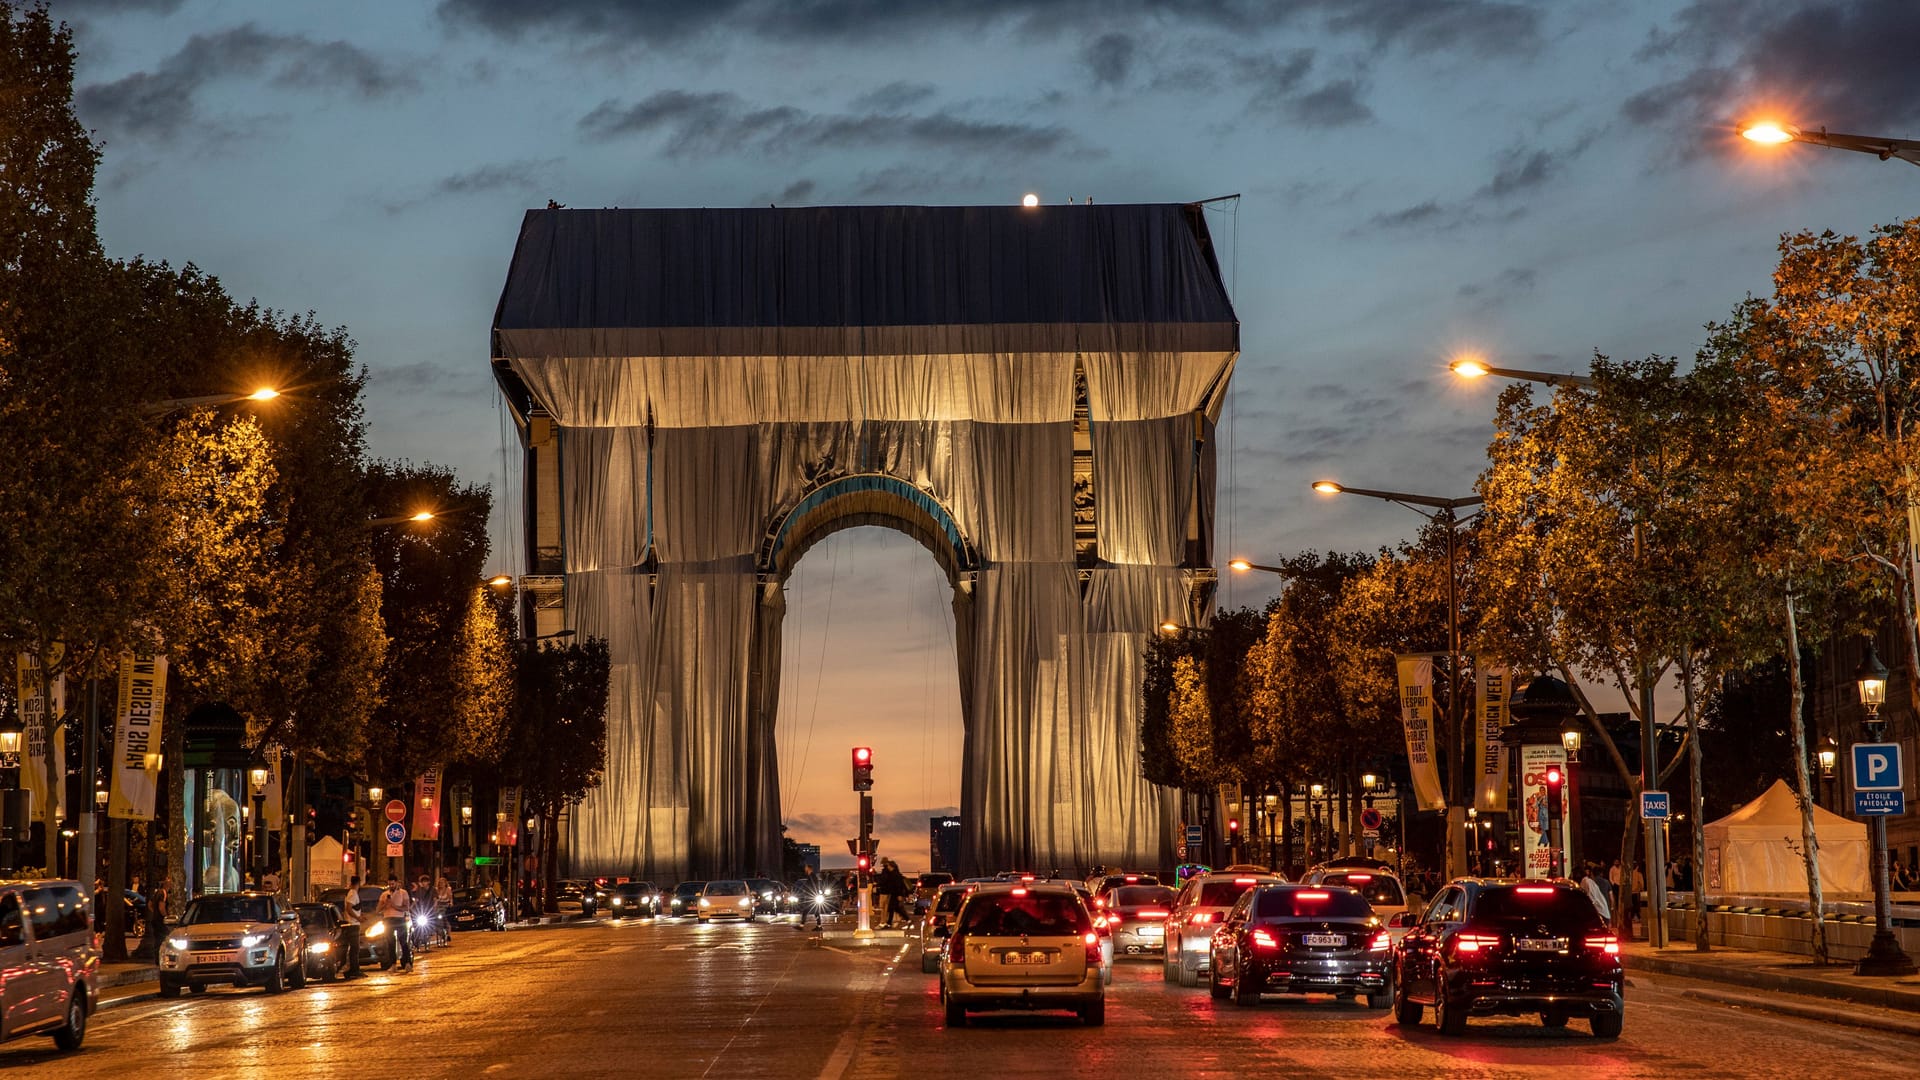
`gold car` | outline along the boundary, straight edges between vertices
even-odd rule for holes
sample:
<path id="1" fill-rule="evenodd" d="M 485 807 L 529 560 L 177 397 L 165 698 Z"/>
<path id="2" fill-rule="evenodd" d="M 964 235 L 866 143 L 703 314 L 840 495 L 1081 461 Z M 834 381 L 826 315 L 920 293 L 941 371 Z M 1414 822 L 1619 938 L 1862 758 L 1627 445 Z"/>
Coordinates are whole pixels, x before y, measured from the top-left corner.
<path id="1" fill-rule="evenodd" d="M 1008 882 L 981 885 L 966 898 L 950 926 L 940 928 L 947 944 L 940 961 L 941 994 L 948 1026 L 964 1026 L 970 1011 L 1022 1009 L 1070 1010 L 1088 1025 L 1104 1024 L 1104 982 L 1101 971 L 1102 943 L 1089 910 L 1076 892 L 1064 885 Z"/>

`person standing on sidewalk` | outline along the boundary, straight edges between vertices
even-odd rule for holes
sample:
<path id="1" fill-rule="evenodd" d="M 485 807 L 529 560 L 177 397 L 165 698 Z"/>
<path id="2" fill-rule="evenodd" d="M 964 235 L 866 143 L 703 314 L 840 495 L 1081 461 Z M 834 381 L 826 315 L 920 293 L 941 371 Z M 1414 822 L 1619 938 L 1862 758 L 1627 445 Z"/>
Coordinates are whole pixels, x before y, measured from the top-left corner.
<path id="1" fill-rule="evenodd" d="M 364 977 L 360 962 L 361 945 L 360 940 L 360 879 L 357 875 L 350 878 L 350 883 L 341 901 L 342 915 L 342 937 L 347 953 L 348 966 L 344 974 L 345 979 Z"/>
<path id="2" fill-rule="evenodd" d="M 392 939 L 391 948 L 401 971 L 409 973 L 414 965 L 410 931 L 412 901 L 409 892 L 401 885 L 397 876 L 390 876 L 388 885 L 379 898 L 377 913 L 385 924 Z"/>

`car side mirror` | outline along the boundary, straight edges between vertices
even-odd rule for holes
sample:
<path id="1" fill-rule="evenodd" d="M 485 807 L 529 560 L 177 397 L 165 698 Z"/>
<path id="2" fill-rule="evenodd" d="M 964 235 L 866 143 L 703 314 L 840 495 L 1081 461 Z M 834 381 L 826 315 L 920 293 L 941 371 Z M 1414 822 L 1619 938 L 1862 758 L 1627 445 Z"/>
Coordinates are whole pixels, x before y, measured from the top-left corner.
<path id="1" fill-rule="evenodd" d="M 282 911 L 279 916 L 279 921 L 284 922 L 298 922 L 298 913 L 294 911 Z"/>
<path id="2" fill-rule="evenodd" d="M 1402 928 L 1409 927 L 1415 924 L 1415 916 L 1409 912 L 1403 911 L 1394 914 L 1389 918 L 1386 925 L 1391 928 Z"/>

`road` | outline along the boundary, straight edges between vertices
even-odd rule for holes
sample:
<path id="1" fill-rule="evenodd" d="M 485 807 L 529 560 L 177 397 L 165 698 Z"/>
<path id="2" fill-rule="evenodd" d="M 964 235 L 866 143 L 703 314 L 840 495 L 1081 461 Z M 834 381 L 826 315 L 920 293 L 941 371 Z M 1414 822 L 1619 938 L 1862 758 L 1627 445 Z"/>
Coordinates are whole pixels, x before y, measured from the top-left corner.
<path id="1" fill-rule="evenodd" d="M 1251 1010 L 1162 983 L 1158 962 L 1120 961 L 1102 1029 L 1037 1014 L 979 1018 L 965 1030 L 943 1028 L 935 984 L 899 940 L 863 947 L 778 924 L 710 926 L 603 921 L 584 925 L 458 936 L 453 947 L 425 955 L 411 974 L 376 973 L 357 983 L 316 985 L 281 995 L 215 990 L 197 998 L 133 1001 L 99 1012 L 81 1053 L 57 1056 L 45 1038 L 0 1046 L 0 1073 L 61 1078 L 205 1077 L 567 1077 L 931 1078 L 963 1071 L 983 1077 L 1026 1076 L 1539 1076 L 1575 1070 L 1578 1076 L 1801 1077 L 1809 1075 L 1913 1076 L 1920 1040 L 1740 1010 L 1683 997 L 1678 982 L 1634 976 L 1625 1033 L 1616 1043 L 1595 1043 L 1578 1022 L 1559 1032 L 1518 1020 L 1475 1021 L 1465 1039 L 1443 1039 L 1429 1024 L 1410 1032 L 1390 1024 L 1385 1014 L 1325 999 L 1275 999 Z"/>

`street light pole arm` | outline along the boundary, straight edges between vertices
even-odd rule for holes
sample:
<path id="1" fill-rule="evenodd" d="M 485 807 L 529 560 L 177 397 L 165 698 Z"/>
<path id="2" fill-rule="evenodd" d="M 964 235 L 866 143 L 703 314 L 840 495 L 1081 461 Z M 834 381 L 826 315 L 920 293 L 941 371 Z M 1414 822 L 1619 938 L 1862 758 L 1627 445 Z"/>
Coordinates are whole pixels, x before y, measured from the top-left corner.
<path id="1" fill-rule="evenodd" d="M 1795 140 L 1833 148 L 1871 154 L 1885 160 L 1895 157 L 1920 167 L 1920 141 L 1826 132 L 1823 128 L 1816 131 L 1801 130 L 1794 133 Z"/>
<path id="2" fill-rule="evenodd" d="M 1488 374 L 1518 380 L 1540 383 L 1550 386 L 1569 386 L 1585 389 L 1595 386 L 1595 380 L 1589 376 L 1565 373 L 1541 372 L 1523 369 L 1486 366 L 1484 371 Z"/>
<path id="3" fill-rule="evenodd" d="M 1481 504 L 1484 500 L 1479 495 L 1455 498 L 1445 498 L 1400 492 L 1358 488 L 1339 484 L 1336 493 L 1358 495 L 1386 501 L 1450 511 Z"/>
<path id="4" fill-rule="evenodd" d="M 169 399 L 141 404 L 136 408 L 143 416 L 161 416 L 177 410 L 206 406 L 215 407 L 234 403 L 247 399 L 246 395 L 224 394 L 218 394 Z"/>

